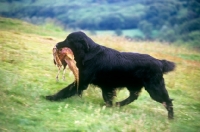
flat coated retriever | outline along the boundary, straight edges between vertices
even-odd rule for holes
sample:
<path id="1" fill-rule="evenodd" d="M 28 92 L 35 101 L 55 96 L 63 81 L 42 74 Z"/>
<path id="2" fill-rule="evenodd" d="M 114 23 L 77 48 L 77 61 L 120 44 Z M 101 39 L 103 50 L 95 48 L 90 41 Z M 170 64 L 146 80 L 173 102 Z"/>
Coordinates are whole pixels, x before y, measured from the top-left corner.
<path id="1" fill-rule="evenodd" d="M 74 32 L 69 34 L 65 40 L 61 42 L 57 43 L 56 47 L 59 49 L 64 47 L 68 47 L 73 51 L 75 58 L 76 64 L 79 70 L 79 87 L 77 92 L 76 84 L 72 83 L 55 94 L 53 95 L 46 96 L 46 99 L 53 101 L 68 98 L 77 94 L 82 95 L 83 90 L 86 90 L 89 84 L 97 85 L 102 91 L 102 95 L 107 107 L 108 106 L 113 106 L 113 98 L 116 94 L 116 89 L 126 87 L 130 93 L 128 98 L 120 102 L 116 102 L 115 106 L 123 106 L 128 104 L 132 102 L 137 99 L 143 86 L 153 100 L 163 104 L 166 108 L 168 112 L 168 118 L 172 119 L 174 115 L 173 112 L 173 108 L 172 99 L 169 98 L 168 91 L 166 90 L 164 81 L 163 74 L 175 69 L 175 63 L 165 60 L 161 60 L 154 58 L 149 55 L 129 52 L 120 52 L 116 50 L 100 45 L 96 43 L 83 32 Z"/>

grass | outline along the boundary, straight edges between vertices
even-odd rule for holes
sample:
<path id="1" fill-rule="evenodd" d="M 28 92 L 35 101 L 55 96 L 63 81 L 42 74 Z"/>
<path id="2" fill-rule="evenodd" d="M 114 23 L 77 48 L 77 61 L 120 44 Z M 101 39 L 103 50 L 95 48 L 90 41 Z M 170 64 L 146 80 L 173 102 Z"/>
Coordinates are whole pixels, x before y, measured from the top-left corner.
<path id="1" fill-rule="evenodd" d="M 128 41 L 123 38 L 117 37 L 112 37 L 108 35 L 104 36 L 91 36 L 96 42 L 121 51 L 128 51 L 146 53 L 160 59 L 167 59 L 176 62 L 177 66 L 176 71 L 170 73 L 164 76 L 167 88 L 171 97 L 175 99 L 174 104 L 175 120 L 167 120 L 167 112 L 162 105 L 152 100 L 144 89 L 138 100 L 122 108 L 115 107 L 111 108 L 105 108 L 100 89 L 92 85 L 85 91 L 82 98 L 76 96 L 68 99 L 57 102 L 51 102 L 44 99 L 45 95 L 52 94 L 69 84 L 75 79 L 72 74 L 68 69 L 66 77 L 66 81 L 61 80 L 57 83 L 55 77 L 58 69 L 53 65 L 52 58 L 52 47 L 58 42 L 63 40 L 69 32 L 65 32 L 54 28 L 38 27 L 21 21 L 10 19 L 0 18 L 0 98 L 0 131 L 5 132 L 33 132 L 37 131 L 42 132 L 60 132 L 71 131 L 92 132 L 96 131 L 103 132 L 113 132 L 117 131 L 130 132 L 158 132 L 162 131 L 169 132 L 196 132 L 200 131 L 200 91 L 199 87 L 200 71 L 200 59 L 199 52 L 187 48 L 182 46 L 177 47 L 172 45 L 164 44 L 157 42 L 138 42 Z M 114 101 L 122 100 L 128 96 L 128 92 L 125 90 L 118 91 L 118 95 Z"/>

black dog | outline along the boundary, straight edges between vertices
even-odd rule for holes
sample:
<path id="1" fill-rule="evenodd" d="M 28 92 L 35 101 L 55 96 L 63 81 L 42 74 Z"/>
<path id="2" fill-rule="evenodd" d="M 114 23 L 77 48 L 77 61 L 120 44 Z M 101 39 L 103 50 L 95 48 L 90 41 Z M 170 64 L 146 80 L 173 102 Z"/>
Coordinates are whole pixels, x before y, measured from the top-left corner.
<path id="1" fill-rule="evenodd" d="M 115 103 L 118 106 L 123 106 L 128 104 L 132 102 L 137 99 L 142 88 L 145 87 L 145 90 L 150 94 L 151 98 L 158 102 L 163 103 L 168 111 L 168 117 L 173 119 L 173 108 L 172 99 L 170 99 L 164 83 L 163 73 L 166 73 L 175 69 L 175 63 L 165 60 L 159 60 L 145 54 L 134 53 L 130 52 L 120 52 L 113 49 L 102 46 L 96 43 L 83 32 L 75 32 L 68 35 L 66 39 L 62 42 L 60 42 L 55 46 L 59 49 L 65 47 L 69 48 L 73 51 L 79 72 L 79 85 L 78 92 L 74 83 L 69 85 L 54 95 L 46 96 L 46 99 L 51 100 L 58 100 L 70 97 L 76 95 L 76 94 L 81 95 L 83 90 L 87 89 L 88 85 L 92 84 L 96 85 L 101 88 L 103 98 L 107 106 L 113 106 L 112 102 L 113 98 L 116 94 L 115 92 L 117 88 L 121 88 L 125 87 L 130 91 L 130 96 L 126 99 L 120 102 Z"/>

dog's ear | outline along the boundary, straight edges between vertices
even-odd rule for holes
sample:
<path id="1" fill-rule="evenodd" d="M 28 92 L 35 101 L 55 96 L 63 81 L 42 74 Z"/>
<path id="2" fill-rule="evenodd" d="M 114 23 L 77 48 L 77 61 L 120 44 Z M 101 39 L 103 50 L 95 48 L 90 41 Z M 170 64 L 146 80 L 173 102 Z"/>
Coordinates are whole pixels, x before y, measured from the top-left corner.
<path id="1" fill-rule="evenodd" d="M 87 52 L 88 52 L 90 47 L 89 46 L 87 39 L 88 38 L 83 38 L 82 40 L 81 38 L 81 43 L 82 43 L 84 47 L 84 51 Z"/>
<path id="2" fill-rule="evenodd" d="M 78 50 L 80 49 L 84 51 L 84 52 L 88 52 L 90 48 L 90 40 L 87 35 L 82 32 L 75 32 L 70 34 L 69 34 L 66 39 L 69 45 L 70 45 Z"/>

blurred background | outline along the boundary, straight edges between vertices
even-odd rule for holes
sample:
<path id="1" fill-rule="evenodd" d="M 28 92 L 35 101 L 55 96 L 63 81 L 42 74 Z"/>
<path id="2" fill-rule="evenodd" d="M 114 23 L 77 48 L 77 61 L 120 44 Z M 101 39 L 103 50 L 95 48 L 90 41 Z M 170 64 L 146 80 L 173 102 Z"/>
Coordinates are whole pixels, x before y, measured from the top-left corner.
<path id="1" fill-rule="evenodd" d="M 17 18 L 35 24 L 53 24 L 57 26 L 61 27 L 66 30 L 86 30 L 93 34 L 104 34 L 102 35 L 110 34 L 119 36 L 123 36 L 129 39 L 138 40 L 158 41 L 165 42 L 182 44 L 186 43 L 196 48 L 200 49 L 200 0 L 80 0 L 19 0 L 0 0 L 0 16 L 4 17 Z"/>

